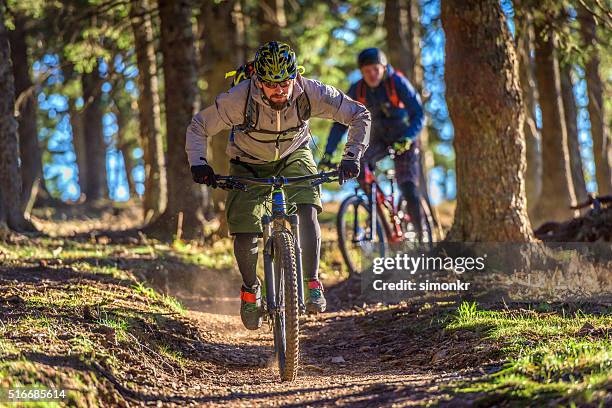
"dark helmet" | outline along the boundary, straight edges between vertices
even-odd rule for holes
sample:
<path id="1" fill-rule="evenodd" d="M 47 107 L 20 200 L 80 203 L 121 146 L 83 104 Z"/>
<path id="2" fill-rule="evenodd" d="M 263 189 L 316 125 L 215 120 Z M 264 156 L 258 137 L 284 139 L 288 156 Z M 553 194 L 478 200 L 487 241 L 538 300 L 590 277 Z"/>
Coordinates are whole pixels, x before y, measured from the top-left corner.
<path id="1" fill-rule="evenodd" d="M 294 79 L 298 72 L 295 54 L 289 45 L 281 42 L 271 41 L 261 46 L 256 53 L 254 64 L 255 73 L 260 80 L 271 82 L 281 82 L 288 79 Z"/>
<path id="2" fill-rule="evenodd" d="M 378 48 L 367 48 L 360 52 L 358 56 L 358 64 L 359 68 L 366 65 L 375 64 L 381 64 L 385 66 L 387 65 L 387 58 L 383 51 Z"/>

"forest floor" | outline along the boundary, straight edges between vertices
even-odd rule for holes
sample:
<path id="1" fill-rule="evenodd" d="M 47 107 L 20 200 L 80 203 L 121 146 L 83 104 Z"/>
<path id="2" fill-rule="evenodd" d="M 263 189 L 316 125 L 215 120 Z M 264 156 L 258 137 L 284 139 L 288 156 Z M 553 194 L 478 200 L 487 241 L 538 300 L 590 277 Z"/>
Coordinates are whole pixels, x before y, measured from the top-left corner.
<path id="1" fill-rule="evenodd" d="M 40 212 L 36 222 L 49 237 L 16 237 L 0 244 L 0 391 L 19 386 L 51 387 L 68 390 L 62 406 L 195 406 L 206 405 L 261 406 L 570 406 L 609 406 L 612 402 L 612 308 L 610 304 L 564 303 L 513 303 L 490 297 L 477 297 L 467 301 L 457 298 L 415 298 L 395 305 L 334 303 L 339 291 L 346 290 L 340 258 L 333 246 L 332 234 L 323 246 L 323 277 L 330 291 L 330 312 L 301 319 L 301 366 L 296 382 L 280 384 L 273 360 L 271 332 L 265 328 L 254 332 L 244 329 L 237 314 L 240 279 L 226 239 L 201 247 L 180 242 L 166 244 L 141 238 L 116 239 L 95 231 L 113 226 L 120 227 L 136 218 L 129 208 L 100 213 L 89 219 L 74 211 Z"/>

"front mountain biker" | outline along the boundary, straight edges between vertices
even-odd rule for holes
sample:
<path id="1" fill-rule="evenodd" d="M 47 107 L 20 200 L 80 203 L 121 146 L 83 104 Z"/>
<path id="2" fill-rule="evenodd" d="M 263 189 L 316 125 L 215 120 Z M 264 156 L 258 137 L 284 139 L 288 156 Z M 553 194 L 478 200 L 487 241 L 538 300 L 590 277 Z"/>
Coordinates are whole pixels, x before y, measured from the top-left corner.
<path id="1" fill-rule="evenodd" d="M 388 155 L 390 146 L 396 152 L 394 161 L 398 186 L 408 205 L 407 209 L 417 231 L 421 233 L 421 213 L 419 187 L 420 166 L 419 161 L 419 142 L 418 135 L 424 124 L 424 114 L 419 96 L 407 78 L 397 71 L 388 63 L 385 55 L 379 48 L 367 48 L 358 55 L 358 64 L 363 78 L 351 85 L 347 94 L 352 98 L 365 104 L 372 116 L 372 126 L 370 144 L 362 159 L 361 166 L 374 166 L 376 162 Z M 331 159 L 338 144 L 346 131 L 346 126 L 340 123 L 335 123 L 330 131 L 324 154 L 319 164 L 323 168 L 331 166 Z"/>
<path id="2" fill-rule="evenodd" d="M 261 46 L 256 53 L 252 78 L 239 83 L 228 91 L 217 96 L 214 104 L 196 114 L 187 130 L 186 149 L 194 181 L 216 188 L 216 174 L 206 159 L 207 138 L 225 129 L 232 129 L 226 151 L 230 159 L 230 175 L 252 177 L 286 176 L 291 177 L 315 174 L 317 170 L 309 144 L 311 137 L 308 121 L 310 117 L 326 118 L 345 124 L 349 129 L 348 139 L 338 171 L 340 181 L 357 177 L 360 169 L 360 159 L 368 144 L 370 129 L 370 115 L 364 105 L 353 100 L 337 89 L 300 75 L 295 54 L 287 43 L 272 41 Z M 258 254 L 258 237 L 262 236 L 261 219 L 270 190 L 263 187 L 254 187 L 247 192 L 229 191 L 226 203 L 226 214 L 230 233 L 234 238 L 234 253 L 243 281 L 240 297 L 242 322 L 247 329 L 256 330 L 261 326 L 261 285 L 256 273 Z M 321 236 L 317 215 L 322 209 L 319 189 L 296 186 L 285 186 L 287 202 L 296 204 L 299 221 L 304 276 L 307 281 L 306 306 L 309 313 L 323 312 L 327 306 L 318 274 Z"/>

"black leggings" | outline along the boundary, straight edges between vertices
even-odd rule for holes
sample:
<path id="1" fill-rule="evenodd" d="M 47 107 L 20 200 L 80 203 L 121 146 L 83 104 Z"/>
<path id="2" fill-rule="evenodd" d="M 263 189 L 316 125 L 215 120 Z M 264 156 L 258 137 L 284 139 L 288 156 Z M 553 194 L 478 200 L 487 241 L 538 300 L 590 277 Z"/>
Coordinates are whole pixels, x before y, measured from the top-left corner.
<path id="1" fill-rule="evenodd" d="M 407 202 L 407 209 L 416 229 L 419 233 L 422 232 L 422 219 L 423 215 L 421 210 L 420 201 L 420 195 L 418 187 L 413 181 L 403 182 L 399 187 L 401 192 Z"/>
<path id="2" fill-rule="evenodd" d="M 299 222 L 300 243 L 302 251 L 302 265 L 304 277 L 309 280 L 313 280 L 318 279 L 319 259 L 321 238 L 320 227 L 318 222 L 316 206 L 309 204 L 297 204 L 297 211 Z M 252 287 L 257 284 L 256 270 L 258 257 L 258 234 L 250 233 L 238 233 L 234 235 L 234 254 L 245 286 Z"/>

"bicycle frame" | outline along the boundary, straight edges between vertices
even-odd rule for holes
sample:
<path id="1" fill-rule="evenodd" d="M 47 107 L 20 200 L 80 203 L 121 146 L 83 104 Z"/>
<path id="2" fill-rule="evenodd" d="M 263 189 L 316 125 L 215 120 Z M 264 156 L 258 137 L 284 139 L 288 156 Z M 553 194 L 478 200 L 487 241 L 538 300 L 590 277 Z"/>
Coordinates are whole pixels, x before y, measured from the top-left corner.
<path id="1" fill-rule="evenodd" d="M 377 216 L 380 220 L 386 237 L 389 243 L 397 243 L 403 241 L 404 237 L 401 227 L 401 221 L 398 214 L 399 210 L 398 204 L 395 201 L 395 191 L 393 183 L 391 183 L 391 195 L 385 195 L 379 187 L 375 176 L 372 170 L 366 165 L 364 169 L 364 177 L 358 181 L 361 189 L 368 198 L 368 204 L 371 210 L 371 217 L 370 234 L 375 234 L 376 229 Z M 385 208 L 393 220 L 389 223 L 389 218 L 385 213 Z M 374 202 L 376 207 L 376 211 L 374 211 Z M 370 235 L 370 240 L 374 237 Z"/>
<path id="2" fill-rule="evenodd" d="M 268 313 L 273 314 L 281 310 L 281 305 L 276 304 L 275 272 L 273 262 L 273 247 L 271 238 L 274 231 L 281 231 L 285 229 L 288 220 L 293 238 L 296 255 L 296 265 L 299 309 L 301 314 L 305 313 L 304 291 L 300 240 L 299 239 L 299 219 L 297 214 L 287 214 L 287 206 L 283 186 L 290 184 L 313 180 L 310 186 L 315 187 L 325 182 L 335 181 L 331 178 L 337 176 L 337 171 L 330 171 L 306 176 L 286 178 L 281 176 L 268 178 L 255 178 L 232 176 L 217 176 L 220 187 L 226 189 L 236 189 L 247 191 L 244 183 L 255 185 L 271 185 L 272 208 L 271 214 L 263 215 L 261 219 L 263 230 L 263 239 L 264 249 L 263 253 L 266 294 L 266 304 Z"/>
<path id="3" fill-rule="evenodd" d="M 298 284 L 298 298 L 300 313 L 304 314 L 306 310 L 304 300 L 303 279 L 301 255 L 301 247 L 299 239 L 299 219 L 297 214 L 288 215 L 286 212 L 286 206 L 285 197 L 282 185 L 274 185 L 272 192 L 272 215 L 266 215 L 262 216 L 261 220 L 263 228 L 263 236 L 264 248 L 263 255 L 266 292 L 266 302 L 269 313 L 277 313 L 280 309 L 280 305 L 276 304 L 275 272 L 273 263 L 272 242 L 270 239 L 273 230 L 283 230 L 286 226 L 285 221 L 289 221 L 291 232 L 295 241 L 296 263 L 296 268 Z"/>

